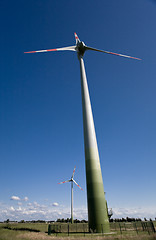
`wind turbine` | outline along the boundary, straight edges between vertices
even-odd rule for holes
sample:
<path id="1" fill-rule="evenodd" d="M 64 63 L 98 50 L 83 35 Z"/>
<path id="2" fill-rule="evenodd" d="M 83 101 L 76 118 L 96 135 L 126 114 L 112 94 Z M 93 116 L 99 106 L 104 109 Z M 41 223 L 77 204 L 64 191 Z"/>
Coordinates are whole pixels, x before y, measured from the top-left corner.
<path id="1" fill-rule="evenodd" d="M 89 93 L 84 63 L 83 58 L 84 52 L 90 50 L 115 55 L 132 59 L 141 60 L 140 58 L 133 57 L 126 55 L 116 53 L 97 49 L 88 46 L 78 38 L 76 32 L 75 34 L 76 45 L 62 48 L 42 50 L 26 52 L 27 53 L 52 52 L 50 51 L 62 51 L 66 50 L 73 51 L 77 52 L 77 55 L 80 63 L 81 83 L 82 104 L 83 114 L 83 120 L 84 140 L 85 156 L 86 174 L 87 192 L 88 212 L 89 230 L 96 232 L 106 232 L 104 233 L 110 232 L 110 229 L 106 204 L 105 196 L 104 192 L 102 176 L 97 143 L 95 130 L 92 112 Z"/>
<path id="2" fill-rule="evenodd" d="M 74 183 L 82 190 L 83 190 L 76 182 L 74 179 L 74 175 L 76 167 L 74 167 L 73 174 L 72 175 L 70 180 L 69 178 L 69 180 L 58 183 L 58 184 L 62 184 L 67 182 L 71 182 L 71 223 L 73 223 L 73 183 Z"/>

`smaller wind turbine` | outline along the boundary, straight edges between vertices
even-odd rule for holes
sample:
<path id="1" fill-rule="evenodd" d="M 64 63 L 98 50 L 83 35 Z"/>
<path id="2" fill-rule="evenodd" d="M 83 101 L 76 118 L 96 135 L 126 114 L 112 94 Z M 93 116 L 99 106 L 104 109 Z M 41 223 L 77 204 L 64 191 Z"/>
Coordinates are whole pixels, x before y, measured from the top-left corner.
<path id="1" fill-rule="evenodd" d="M 83 190 L 76 182 L 73 178 L 74 178 L 74 175 L 76 167 L 75 165 L 71 179 L 69 179 L 69 180 L 58 183 L 58 184 L 62 184 L 67 182 L 71 182 L 71 223 L 73 223 L 73 182 L 82 190 Z"/>

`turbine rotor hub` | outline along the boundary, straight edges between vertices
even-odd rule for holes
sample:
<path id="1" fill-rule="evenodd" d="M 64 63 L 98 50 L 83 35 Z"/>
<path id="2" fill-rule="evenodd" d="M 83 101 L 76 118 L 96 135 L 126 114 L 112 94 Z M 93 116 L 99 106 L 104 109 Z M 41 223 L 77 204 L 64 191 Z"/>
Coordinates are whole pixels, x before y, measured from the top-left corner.
<path id="1" fill-rule="evenodd" d="M 86 50 L 86 46 L 84 42 L 80 41 L 82 42 L 78 42 L 77 45 L 76 49 L 78 53 L 78 55 L 83 56 Z"/>

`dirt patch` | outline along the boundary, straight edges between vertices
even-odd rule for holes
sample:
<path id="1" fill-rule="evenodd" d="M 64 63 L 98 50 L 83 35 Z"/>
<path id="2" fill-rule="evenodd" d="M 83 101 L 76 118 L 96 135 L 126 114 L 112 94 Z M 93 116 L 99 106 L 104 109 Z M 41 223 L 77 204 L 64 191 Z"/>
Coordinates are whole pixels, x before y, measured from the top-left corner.
<path id="1" fill-rule="evenodd" d="M 45 233 L 41 233 L 40 231 L 40 233 L 32 232 L 30 233 L 22 233 L 18 235 L 19 240 L 20 239 L 24 239 L 37 240 L 44 240 L 53 239 L 53 237 L 49 236 Z"/>

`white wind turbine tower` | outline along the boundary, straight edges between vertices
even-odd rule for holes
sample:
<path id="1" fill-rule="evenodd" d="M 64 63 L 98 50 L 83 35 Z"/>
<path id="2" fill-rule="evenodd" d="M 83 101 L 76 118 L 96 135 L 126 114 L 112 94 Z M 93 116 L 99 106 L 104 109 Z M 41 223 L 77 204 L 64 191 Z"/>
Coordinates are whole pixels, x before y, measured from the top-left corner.
<path id="1" fill-rule="evenodd" d="M 85 155 L 86 176 L 87 192 L 88 213 L 89 231 L 109 233 L 110 229 L 109 223 L 106 203 L 101 170 L 99 155 L 93 118 L 88 87 L 85 69 L 83 58 L 84 52 L 90 50 L 110 54 L 132 59 L 141 60 L 141 59 L 121 54 L 101 50 L 87 46 L 84 42 L 80 41 L 76 33 L 75 34 L 76 45 L 72 46 L 54 49 L 42 50 L 26 52 L 27 53 L 52 52 L 50 51 L 62 51 L 67 50 L 77 52 L 78 59 L 80 63 L 81 83 L 82 104 L 83 116 L 84 143 Z"/>
<path id="2" fill-rule="evenodd" d="M 72 175 L 70 180 L 69 178 L 69 180 L 58 183 L 58 184 L 62 184 L 67 182 L 71 182 L 71 223 L 73 223 L 73 183 L 74 183 L 82 190 L 83 190 L 76 182 L 74 179 L 74 175 L 76 167 L 74 167 L 73 174 Z"/>

